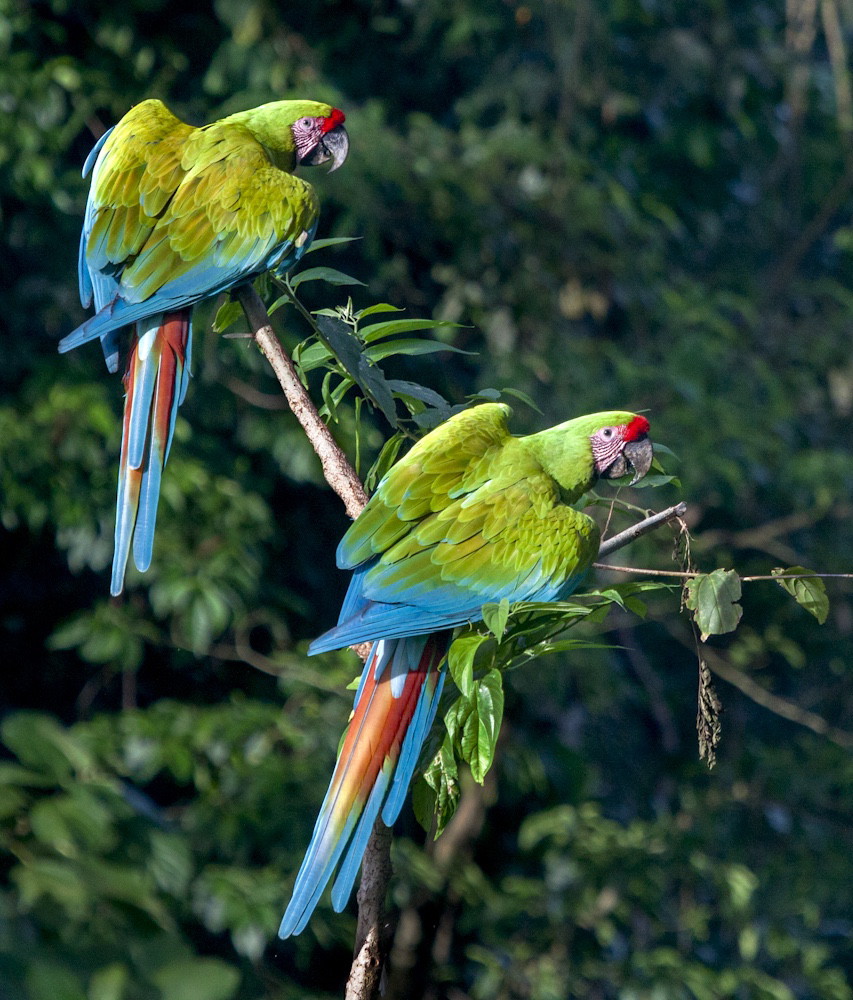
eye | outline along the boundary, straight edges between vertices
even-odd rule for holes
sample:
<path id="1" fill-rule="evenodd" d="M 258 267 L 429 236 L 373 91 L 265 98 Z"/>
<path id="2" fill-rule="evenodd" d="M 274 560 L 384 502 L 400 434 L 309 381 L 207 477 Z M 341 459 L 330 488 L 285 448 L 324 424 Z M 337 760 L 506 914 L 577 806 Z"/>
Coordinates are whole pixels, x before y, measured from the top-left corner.
<path id="1" fill-rule="evenodd" d="M 611 438 L 614 432 L 614 429 L 610 427 L 607 427 L 602 430 L 602 434 L 604 438 Z"/>
<path id="2" fill-rule="evenodd" d="M 313 123 L 311 117 L 305 117 L 298 122 L 299 126 L 303 128 L 310 128 Z"/>

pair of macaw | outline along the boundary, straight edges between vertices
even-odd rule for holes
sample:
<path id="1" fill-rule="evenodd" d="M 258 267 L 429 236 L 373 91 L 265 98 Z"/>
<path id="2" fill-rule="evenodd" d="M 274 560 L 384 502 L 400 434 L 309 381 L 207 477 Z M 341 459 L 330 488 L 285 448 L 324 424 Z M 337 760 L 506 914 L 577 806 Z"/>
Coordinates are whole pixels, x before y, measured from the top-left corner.
<path id="1" fill-rule="evenodd" d="M 399 814 L 439 702 L 446 673 L 443 661 L 456 627 L 480 620 L 482 605 L 495 601 L 562 600 L 578 586 L 598 552 L 599 530 L 591 517 L 571 506 L 600 478 L 643 477 L 653 462 L 646 417 L 616 410 L 580 417 L 528 437 L 513 437 L 507 430 L 508 406 L 486 403 L 459 413 L 419 441 L 387 474 L 338 547 L 338 566 L 353 573 L 337 626 L 311 644 L 311 654 L 371 641 L 348 730 L 279 934 L 284 937 L 301 932 L 335 871 L 332 900 L 337 911 L 345 907 L 377 816 L 390 826 Z M 139 104 L 96 144 L 83 170 L 93 174 L 80 247 L 80 291 L 85 306 L 93 299 L 98 312 L 60 343 L 62 351 L 99 337 L 111 372 L 118 369 L 118 333 L 125 325 L 135 327 L 125 381 L 126 395 L 111 593 L 120 594 L 132 538 L 135 563 L 143 571 L 150 563 L 160 478 L 189 376 L 191 315 L 194 304 L 271 269 L 281 274 L 296 262 L 314 237 L 319 207 L 312 188 L 293 174 L 295 166 L 343 162 L 348 146 L 342 111 L 314 102 L 275 102 L 196 129 L 179 122 L 158 100 Z"/>

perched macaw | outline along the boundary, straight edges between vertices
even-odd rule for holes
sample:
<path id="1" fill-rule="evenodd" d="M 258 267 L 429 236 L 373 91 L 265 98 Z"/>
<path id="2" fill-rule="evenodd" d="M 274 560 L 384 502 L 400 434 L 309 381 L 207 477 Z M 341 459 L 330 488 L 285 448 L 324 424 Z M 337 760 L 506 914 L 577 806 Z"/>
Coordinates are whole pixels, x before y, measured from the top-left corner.
<path id="1" fill-rule="evenodd" d="M 572 506 L 600 477 L 617 479 L 633 469 L 635 482 L 649 471 L 653 457 L 647 418 L 626 411 L 603 412 L 577 418 L 531 436 L 513 437 L 506 427 L 511 410 L 503 404 L 483 404 L 457 414 L 424 437 L 384 477 L 370 501 L 342 539 L 337 552 L 338 566 L 354 573 L 337 624 L 309 647 L 310 654 L 372 641 L 337 764 L 278 933 L 283 938 L 302 931 L 336 868 L 331 902 L 337 912 L 346 905 L 373 825 L 380 812 L 385 825 L 392 826 L 403 804 L 423 744 L 435 716 L 446 673 L 443 663 L 455 627 L 481 620 L 483 604 L 502 601 L 558 601 L 576 589 L 599 551 L 599 528 L 589 516 Z"/>
<path id="2" fill-rule="evenodd" d="M 60 353 L 99 337 L 110 372 L 119 368 L 119 330 L 130 325 L 134 330 L 124 381 L 126 391 L 111 588 L 112 595 L 121 593 L 132 538 L 135 565 L 144 572 L 150 564 L 161 475 L 170 448 L 177 410 L 185 395 L 190 372 L 192 305 L 249 280 L 268 270 L 284 274 L 308 248 L 316 229 L 320 205 L 312 187 L 293 173 L 297 165 L 317 165 L 331 160 L 331 171 L 342 164 L 349 148 L 343 113 L 329 105 L 310 101 L 279 101 L 238 113 L 198 129 L 182 122 L 157 99 L 137 104 L 95 144 L 84 165 L 83 176 L 93 173 L 80 244 L 78 271 L 81 302 L 88 307 L 94 299 L 96 314 L 59 342 Z"/>

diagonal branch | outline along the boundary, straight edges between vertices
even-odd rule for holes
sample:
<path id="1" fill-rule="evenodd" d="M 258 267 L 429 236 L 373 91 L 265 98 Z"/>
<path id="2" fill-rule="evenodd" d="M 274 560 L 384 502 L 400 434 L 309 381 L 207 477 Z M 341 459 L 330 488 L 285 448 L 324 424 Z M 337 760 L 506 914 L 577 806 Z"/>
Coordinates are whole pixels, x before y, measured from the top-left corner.
<path id="1" fill-rule="evenodd" d="M 622 547 L 632 541 L 670 521 L 683 517 L 687 510 L 686 504 L 682 502 L 674 506 L 652 515 L 621 532 L 601 542 L 598 555 L 599 559 Z"/>
<path id="2" fill-rule="evenodd" d="M 246 314 L 256 342 L 273 369 L 290 407 L 306 434 L 321 462 L 325 479 L 342 500 L 348 515 L 355 520 L 367 502 L 367 495 L 356 473 L 319 414 L 292 363 L 272 329 L 264 304 L 251 285 L 242 285 L 235 293 Z"/>
<path id="3" fill-rule="evenodd" d="M 706 660 L 712 672 L 739 690 L 748 698 L 757 704 L 779 716 L 804 727 L 845 749 L 853 749 L 853 733 L 838 728 L 816 713 L 803 708 L 794 702 L 775 694 L 764 687 L 743 671 L 734 666 L 722 655 L 707 645 L 702 649 L 702 658 Z M 690 648 L 691 642 L 682 634 L 681 630 L 669 627 L 667 630 L 670 636 L 684 646 Z"/>

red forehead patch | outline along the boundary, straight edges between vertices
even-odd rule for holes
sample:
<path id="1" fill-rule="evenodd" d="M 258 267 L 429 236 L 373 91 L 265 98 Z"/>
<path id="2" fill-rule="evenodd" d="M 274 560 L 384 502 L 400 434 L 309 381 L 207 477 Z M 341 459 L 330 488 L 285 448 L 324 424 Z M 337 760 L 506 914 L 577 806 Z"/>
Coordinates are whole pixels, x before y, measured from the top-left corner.
<path id="1" fill-rule="evenodd" d="M 341 124 L 345 121 L 345 114 L 338 109 L 332 109 L 330 115 L 324 119 L 321 129 L 324 134 Z"/>
<path id="2" fill-rule="evenodd" d="M 649 422 L 645 417 L 637 415 L 626 427 L 624 434 L 624 440 L 628 441 L 632 441 L 637 439 L 643 435 L 648 433 L 650 426 Z"/>

